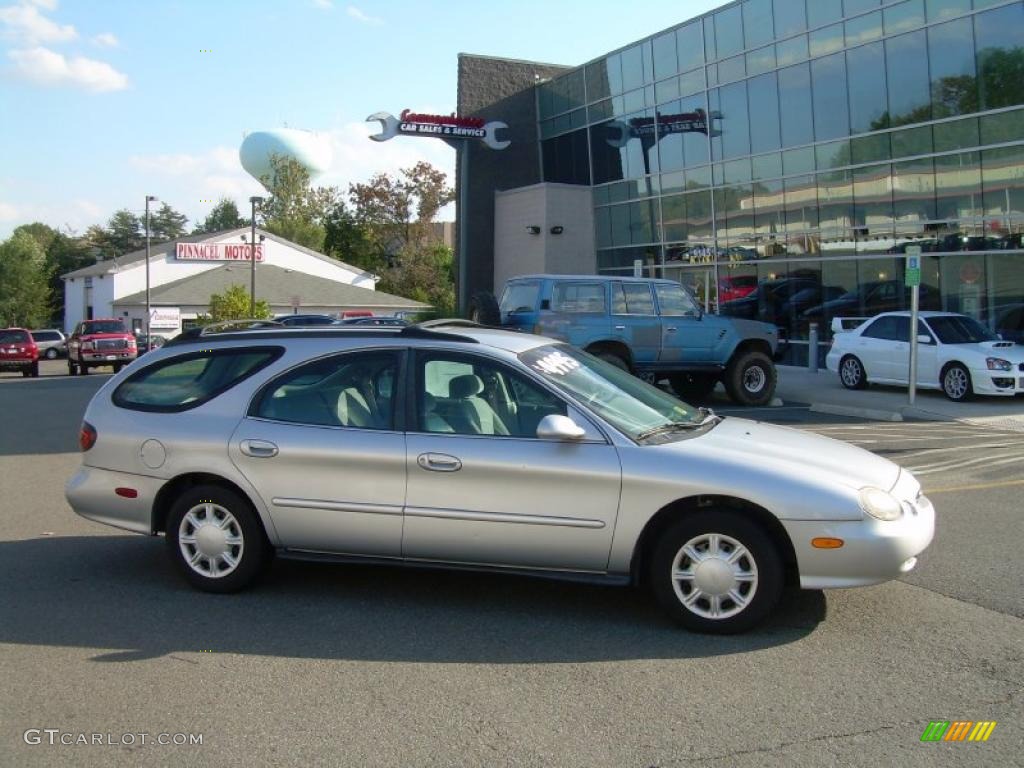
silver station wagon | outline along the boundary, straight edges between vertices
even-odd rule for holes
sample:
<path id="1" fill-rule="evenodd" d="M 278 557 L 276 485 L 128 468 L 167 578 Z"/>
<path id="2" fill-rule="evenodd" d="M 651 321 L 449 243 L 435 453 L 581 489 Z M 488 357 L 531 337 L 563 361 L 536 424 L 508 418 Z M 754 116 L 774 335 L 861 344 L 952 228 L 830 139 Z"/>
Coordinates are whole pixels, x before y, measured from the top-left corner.
<path id="1" fill-rule="evenodd" d="M 787 582 L 809 589 L 862 586 L 891 580 L 911 570 L 934 534 L 934 509 L 911 474 L 885 459 L 836 440 L 694 408 L 610 364 L 551 339 L 454 321 L 438 321 L 401 328 L 263 329 L 206 333 L 177 340 L 137 361 L 103 385 L 87 409 L 81 432 L 82 466 L 66 485 L 66 497 L 78 515 L 142 534 L 164 533 L 171 556 L 186 579 L 201 590 L 231 593 L 259 578 L 273 556 L 493 570 L 649 586 L 670 616 L 691 630 L 724 633 L 747 630 L 771 612 Z"/>

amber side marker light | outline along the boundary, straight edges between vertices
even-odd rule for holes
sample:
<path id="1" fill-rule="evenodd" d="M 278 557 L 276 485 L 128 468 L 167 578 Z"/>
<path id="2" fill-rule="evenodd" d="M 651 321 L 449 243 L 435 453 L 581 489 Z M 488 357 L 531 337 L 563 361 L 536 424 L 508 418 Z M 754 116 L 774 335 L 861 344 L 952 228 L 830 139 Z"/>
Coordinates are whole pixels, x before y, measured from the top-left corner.
<path id="1" fill-rule="evenodd" d="M 126 498 L 138 498 L 138 491 L 135 489 L 124 487 L 119 487 L 115 489 L 116 495 Z"/>
<path id="2" fill-rule="evenodd" d="M 842 547 L 845 543 L 843 539 L 828 537 L 817 537 L 810 540 L 813 547 L 821 549 L 837 549 Z"/>

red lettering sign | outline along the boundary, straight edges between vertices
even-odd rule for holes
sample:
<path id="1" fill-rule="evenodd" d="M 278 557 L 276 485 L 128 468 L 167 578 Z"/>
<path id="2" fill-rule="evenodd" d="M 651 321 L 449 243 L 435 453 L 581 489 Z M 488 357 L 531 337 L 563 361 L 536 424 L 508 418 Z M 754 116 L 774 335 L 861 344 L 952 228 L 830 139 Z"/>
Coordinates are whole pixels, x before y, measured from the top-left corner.
<path id="1" fill-rule="evenodd" d="M 440 115 L 416 113 L 411 112 L 408 108 L 400 112 L 400 119 L 406 122 L 425 123 L 448 126 L 455 126 L 467 128 L 482 128 L 485 123 L 484 119 L 472 117 L 461 117 L 454 114 L 448 115 Z"/>

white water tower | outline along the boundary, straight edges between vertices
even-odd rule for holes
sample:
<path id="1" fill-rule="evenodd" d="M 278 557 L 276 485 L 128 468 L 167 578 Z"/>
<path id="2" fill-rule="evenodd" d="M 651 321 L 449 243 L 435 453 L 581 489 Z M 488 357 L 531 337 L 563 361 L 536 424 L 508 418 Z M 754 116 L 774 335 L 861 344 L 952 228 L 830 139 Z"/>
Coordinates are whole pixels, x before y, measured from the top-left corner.
<path id="1" fill-rule="evenodd" d="M 330 167 L 333 155 L 328 136 L 310 131 L 288 128 L 254 132 L 247 135 L 241 144 L 239 155 L 242 166 L 249 174 L 262 183 L 262 178 L 272 174 L 271 159 L 275 154 L 297 160 L 309 173 L 311 178 L 318 176 Z"/>

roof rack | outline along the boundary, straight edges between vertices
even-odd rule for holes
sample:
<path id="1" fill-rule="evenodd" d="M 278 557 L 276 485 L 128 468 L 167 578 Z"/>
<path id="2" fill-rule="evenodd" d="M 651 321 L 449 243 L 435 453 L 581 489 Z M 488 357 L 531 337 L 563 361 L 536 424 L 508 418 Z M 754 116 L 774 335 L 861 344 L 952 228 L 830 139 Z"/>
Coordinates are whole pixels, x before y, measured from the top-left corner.
<path id="1" fill-rule="evenodd" d="M 244 319 L 220 322 L 203 327 L 191 328 L 168 341 L 164 346 L 172 346 L 194 342 L 228 341 L 243 338 L 257 338 L 264 340 L 283 338 L 321 338 L 362 336 L 370 338 L 379 338 L 383 336 L 397 336 L 467 343 L 478 343 L 475 338 L 455 332 L 444 332 L 442 328 L 482 328 L 486 327 L 467 320 L 453 319 L 434 320 L 402 327 L 373 327 L 354 325 L 291 327 L 275 321 L 258 319 Z"/>

